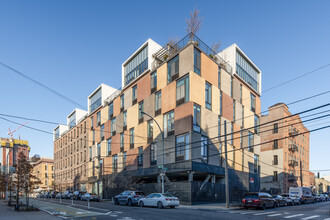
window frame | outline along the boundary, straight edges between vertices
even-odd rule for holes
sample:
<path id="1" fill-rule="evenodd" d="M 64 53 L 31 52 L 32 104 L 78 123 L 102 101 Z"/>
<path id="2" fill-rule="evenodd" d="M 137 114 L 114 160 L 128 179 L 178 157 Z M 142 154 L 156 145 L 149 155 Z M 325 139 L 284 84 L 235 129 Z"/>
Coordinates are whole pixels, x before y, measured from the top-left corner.
<path id="1" fill-rule="evenodd" d="M 208 82 L 206 80 L 205 85 L 205 107 L 210 110 L 212 110 L 212 85 Z"/>

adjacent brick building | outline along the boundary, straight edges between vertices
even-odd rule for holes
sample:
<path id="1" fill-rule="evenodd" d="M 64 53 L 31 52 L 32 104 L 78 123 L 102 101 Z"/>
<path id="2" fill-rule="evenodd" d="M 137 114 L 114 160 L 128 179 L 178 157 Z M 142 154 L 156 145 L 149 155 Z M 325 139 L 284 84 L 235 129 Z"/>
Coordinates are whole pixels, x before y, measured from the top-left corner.
<path id="1" fill-rule="evenodd" d="M 51 158 L 45 157 L 41 157 L 39 160 L 34 163 L 33 168 L 33 174 L 40 180 L 40 184 L 38 184 L 36 191 L 47 191 L 54 190 L 54 160 Z"/>

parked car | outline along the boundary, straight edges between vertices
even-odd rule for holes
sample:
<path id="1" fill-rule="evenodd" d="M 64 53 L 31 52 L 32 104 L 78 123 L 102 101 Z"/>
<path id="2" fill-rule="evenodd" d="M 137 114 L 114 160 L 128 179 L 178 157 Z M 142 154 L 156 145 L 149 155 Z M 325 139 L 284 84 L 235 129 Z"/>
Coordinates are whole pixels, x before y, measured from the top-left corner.
<path id="1" fill-rule="evenodd" d="M 261 192 L 255 192 L 253 193 L 247 193 L 242 201 L 242 207 L 246 209 L 250 207 L 253 207 L 265 209 L 269 207 L 276 207 L 276 201 L 270 194 Z"/>
<path id="2" fill-rule="evenodd" d="M 66 199 L 70 199 L 72 195 L 71 191 L 64 191 L 63 195 L 64 193 L 64 198 Z"/>
<path id="3" fill-rule="evenodd" d="M 325 201 L 329 201 L 329 195 L 325 194 L 321 194 L 325 197 Z"/>
<path id="4" fill-rule="evenodd" d="M 315 202 L 315 198 L 313 197 L 311 188 L 307 187 L 290 187 L 289 190 L 289 194 L 292 194 L 300 198 L 300 202 L 304 204 L 308 203 L 312 203 Z"/>
<path id="5" fill-rule="evenodd" d="M 62 193 L 57 193 L 55 196 L 56 199 L 58 199 L 62 198 Z"/>
<path id="6" fill-rule="evenodd" d="M 72 197 L 72 199 L 79 200 L 80 200 L 80 199 L 82 195 L 82 193 L 78 191 L 74 191 L 76 192 L 73 192 Z"/>
<path id="7" fill-rule="evenodd" d="M 326 199 L 324 195 L 323 194 L 319 194 L 317 195 L 321 198 L 320 199 L 321 202 L 326 201 Z"/>
<path id="8" fill-rule="evenodd" d="M 179 199 L 169 194 L 168 194 L 155 193 L 151 194 L 146 197 L 140 199 L 139 201 L 139 205 L 140 207 L 147 206 L 154 206 L 160 208 L 166 207 L 175 208 L 175 206 L 179 206 Z"/>
<path id="9" fill-rule="evenodd" d="M 138 202 L 140 199 L 145 197 L 145 193 L 141 191 L 125 191 L 119 194 L 120 195 L 115 196 L 115 205 L 124 204 L 130 206 L 135 205 L 133 204 L 138 204 Z"/>
<path id="10" fill-rule="evenodd" d="M 282 206 L 286 206 L 288 205 L 287 200 L 280 195 L 275 195 L 272 197 L 276 200 L 276 204 L 278 207 Z"/>
<path id="11" fill-rule="evenodd" d="M 297 196 L 288 194 L 282 194 L 281 196 L 287 200 L 288 205 L 300 205 L 300 200 Z"/>
<path id="12" fill-rule="evenodd" d="M 94 194 L 86 193 L 84 194 L 80 197 L 82 201 L 85 200 L 95 201 L 99 202 L 101 198 L 99 197 L 101 196 Z"/>
<path id="13" fill-rule="evenodd" d="M 316 202 L 321 202 L 321 196 L 317 194 L 313 195 Z"/>

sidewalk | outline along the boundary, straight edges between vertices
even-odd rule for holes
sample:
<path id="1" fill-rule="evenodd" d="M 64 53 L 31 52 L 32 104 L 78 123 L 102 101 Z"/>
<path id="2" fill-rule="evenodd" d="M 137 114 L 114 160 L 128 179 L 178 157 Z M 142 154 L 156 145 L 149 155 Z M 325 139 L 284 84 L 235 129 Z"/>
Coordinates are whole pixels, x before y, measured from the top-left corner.
<path id="1" fill-rule="evenodd" d="M 22 212 L 13 211 L 14 207 L 10 207 L 7 205 L 7 201 L 1 200 L 0 201 L 0 220 L 12 219 L 15 220 L 45 220 L 45 219 L 49 220 L 53 220 L 57 219 L 58 220 L 59 218 L 52 216 L 42 211 L 32 211 L 26 212 L 20 211 Z"/>
<path id="2" fill-rule="evenodd" d="M 211 210 L 234 210 L 241 209 L 241 207 L 233 206 L 229 206 L 229 208 L 227 209 L 226 207 L 226 203 L 205 203 L 207 204 L 203 204 L 189 205 L 181 205 L 177 208 L 190 209 L 208 210 Z"/>

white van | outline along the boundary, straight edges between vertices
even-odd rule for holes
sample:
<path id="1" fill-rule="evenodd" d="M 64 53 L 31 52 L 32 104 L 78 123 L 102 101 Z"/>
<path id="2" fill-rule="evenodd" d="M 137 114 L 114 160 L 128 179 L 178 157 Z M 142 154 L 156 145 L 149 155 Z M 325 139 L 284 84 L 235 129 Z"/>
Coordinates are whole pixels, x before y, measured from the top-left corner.
<path id="1" fill-rule="evenodd" d="M 300 202 L 305 204 L 306 203 L 315 203 L 315 200 L 312 194 L 312 192 L 311 188 L 307 187 L 290 187 L 289 189 L 289 193 L 290 195 L 294 195 L 300 198 Z"/>

